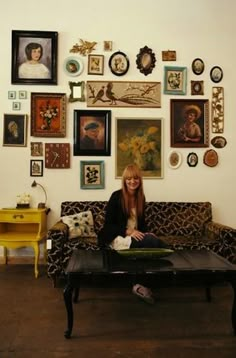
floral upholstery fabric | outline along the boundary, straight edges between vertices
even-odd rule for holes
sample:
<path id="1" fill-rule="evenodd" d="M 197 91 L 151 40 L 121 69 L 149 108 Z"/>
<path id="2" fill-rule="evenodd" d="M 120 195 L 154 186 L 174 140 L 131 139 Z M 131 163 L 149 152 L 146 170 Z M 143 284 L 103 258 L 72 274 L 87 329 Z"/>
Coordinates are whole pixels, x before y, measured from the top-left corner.
<path id="1" fill-rule="evenodd" d="M 149 231 L 154 233 L 169 244 L 171 248 L 175 250 L 192 249 L 210 249 L 234 263 L 236 263 L 236 230 L 227 226 L 212 221 L 212 210 L 211 203 L 207 202 L 147 202 L 145 210 L 146 221 Z M 88 250 L 98 250 L 100 249 L 94 241 L 94 238 L 86 238 L 80 237 L 69 240 L 68 226 L 59 220 L 48 232 L 47 239 L 52 240 L 52 247 L 48 252 L 48 257 L 47 268 L 48 276 L 54 279 L 64 274 L 65 269 L 71 256 L 73 249 L 78 248 Z M 67 201 L 61 203 L 61 216 L 67 216 L 90 210 L 93 216 L 95 233 L 98 233 L 103 226 L 105 218 L 105 212 L 107 201 L 79 201 L 77 202 Z"/>

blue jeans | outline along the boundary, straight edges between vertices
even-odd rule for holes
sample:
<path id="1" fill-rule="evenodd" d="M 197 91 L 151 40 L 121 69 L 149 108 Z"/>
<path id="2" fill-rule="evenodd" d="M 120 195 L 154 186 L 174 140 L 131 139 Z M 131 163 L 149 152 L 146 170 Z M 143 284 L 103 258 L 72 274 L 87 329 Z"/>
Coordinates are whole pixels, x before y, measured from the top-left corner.
<path id="1" fill-rule="evenodd" d="M 130 248 L 168 248 L 168 244 L 154 235 L 155 234 L 146 233 L 143 239 L 138 241 L 131 237 L 131 243 Z"/>

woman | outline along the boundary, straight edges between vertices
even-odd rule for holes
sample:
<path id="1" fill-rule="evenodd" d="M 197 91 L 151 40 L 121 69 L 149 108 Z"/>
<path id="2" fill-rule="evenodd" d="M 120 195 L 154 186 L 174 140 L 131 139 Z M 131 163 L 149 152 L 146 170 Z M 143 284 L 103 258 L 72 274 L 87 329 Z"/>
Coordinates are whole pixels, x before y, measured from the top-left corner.
<path id="1" fill-rule="evenodd" d="M 183 124 L 178 131 L 178 136 L 181 141 L 188 142 L 198 142 L 201 140 L 202 136 L 201 130 L 200 126 L 194 122 L 199 119 L 201 115 L 201 111 L 199 107 L 195 105 L 186 105 L 183 109 L 184 122 Z"/>
<path id="2" fill-rule="evenodd" d="M 144 207 L 145 209 L 145 197 L 143 189 L 143 182 L 140 170 L 136 165 L 130 163 L 124 170 L 122 177 L 122 188 L 112 193 L 106 208 L 105 224 L 98 236 L 98 241 L 100 246 L 109 245 L 112 249 L 117 250 L 136 248 L 167 247 L 167 245 L 153 234 L 147 232 L 147 228 L 145 222 Z M 133 293 L 144 299 L 147 303 L 154 303 L 154 299 L 151 290 L 141 285 L 137 284 L 133 286 Z"/>

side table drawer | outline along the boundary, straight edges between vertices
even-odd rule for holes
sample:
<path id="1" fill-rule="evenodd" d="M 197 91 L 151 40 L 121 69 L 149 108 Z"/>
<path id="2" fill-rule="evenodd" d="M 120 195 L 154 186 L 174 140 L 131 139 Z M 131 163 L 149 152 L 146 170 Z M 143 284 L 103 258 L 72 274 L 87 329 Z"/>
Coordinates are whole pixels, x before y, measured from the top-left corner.
<path id="1" fill-rule="evenodd" d="M 1 212 L 0 215 L 0 222 L 11 223 L 37 223 L 41 221 L 41 213 L 39 212 L 32 212 L 34 211 L 28 212 L 24 211 L 24 212 L 19 211 L 14 211 L 12 212 Z"/>

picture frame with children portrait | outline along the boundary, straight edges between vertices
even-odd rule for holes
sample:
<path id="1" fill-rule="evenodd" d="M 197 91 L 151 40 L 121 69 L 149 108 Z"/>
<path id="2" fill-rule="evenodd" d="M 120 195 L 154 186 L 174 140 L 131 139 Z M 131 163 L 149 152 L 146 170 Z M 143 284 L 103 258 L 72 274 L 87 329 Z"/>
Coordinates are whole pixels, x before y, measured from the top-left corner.
<path id="1" fill-rule="evenodd" d="M 192 100 L 194 99 L 171 99 L 170 105 L 171 107 L 171 147 L 189 147 L 187 148 L 196 147 L 209 147 L 209 100 L 205 99 L 199 100 L 201 99 Z"/>
<path id="2" fill-rule="evenodd" d="M 32 84 L 55 85 L 57 84 L 57 64 L 58 42 L 58 32 L 50 31 L 26 31 L 12 30 L 12 48 L 11 71 L 11 84 L 27 84 L 32 85 Z"/>
<path id="3" fill-rule="evenodd" d="M 27 142 L 27 115 L 23 114 L 16 115 L 14 114 L 4 114 L 3 121 L 3 146 L 21 147 L 25 147 Z"/>
<path id="4" fill-rule="evenodd" d="M 111 110 L 74 110 L 74 143 L 73 148 L 74 156 L 110 156 L 111 152 Z"/>

